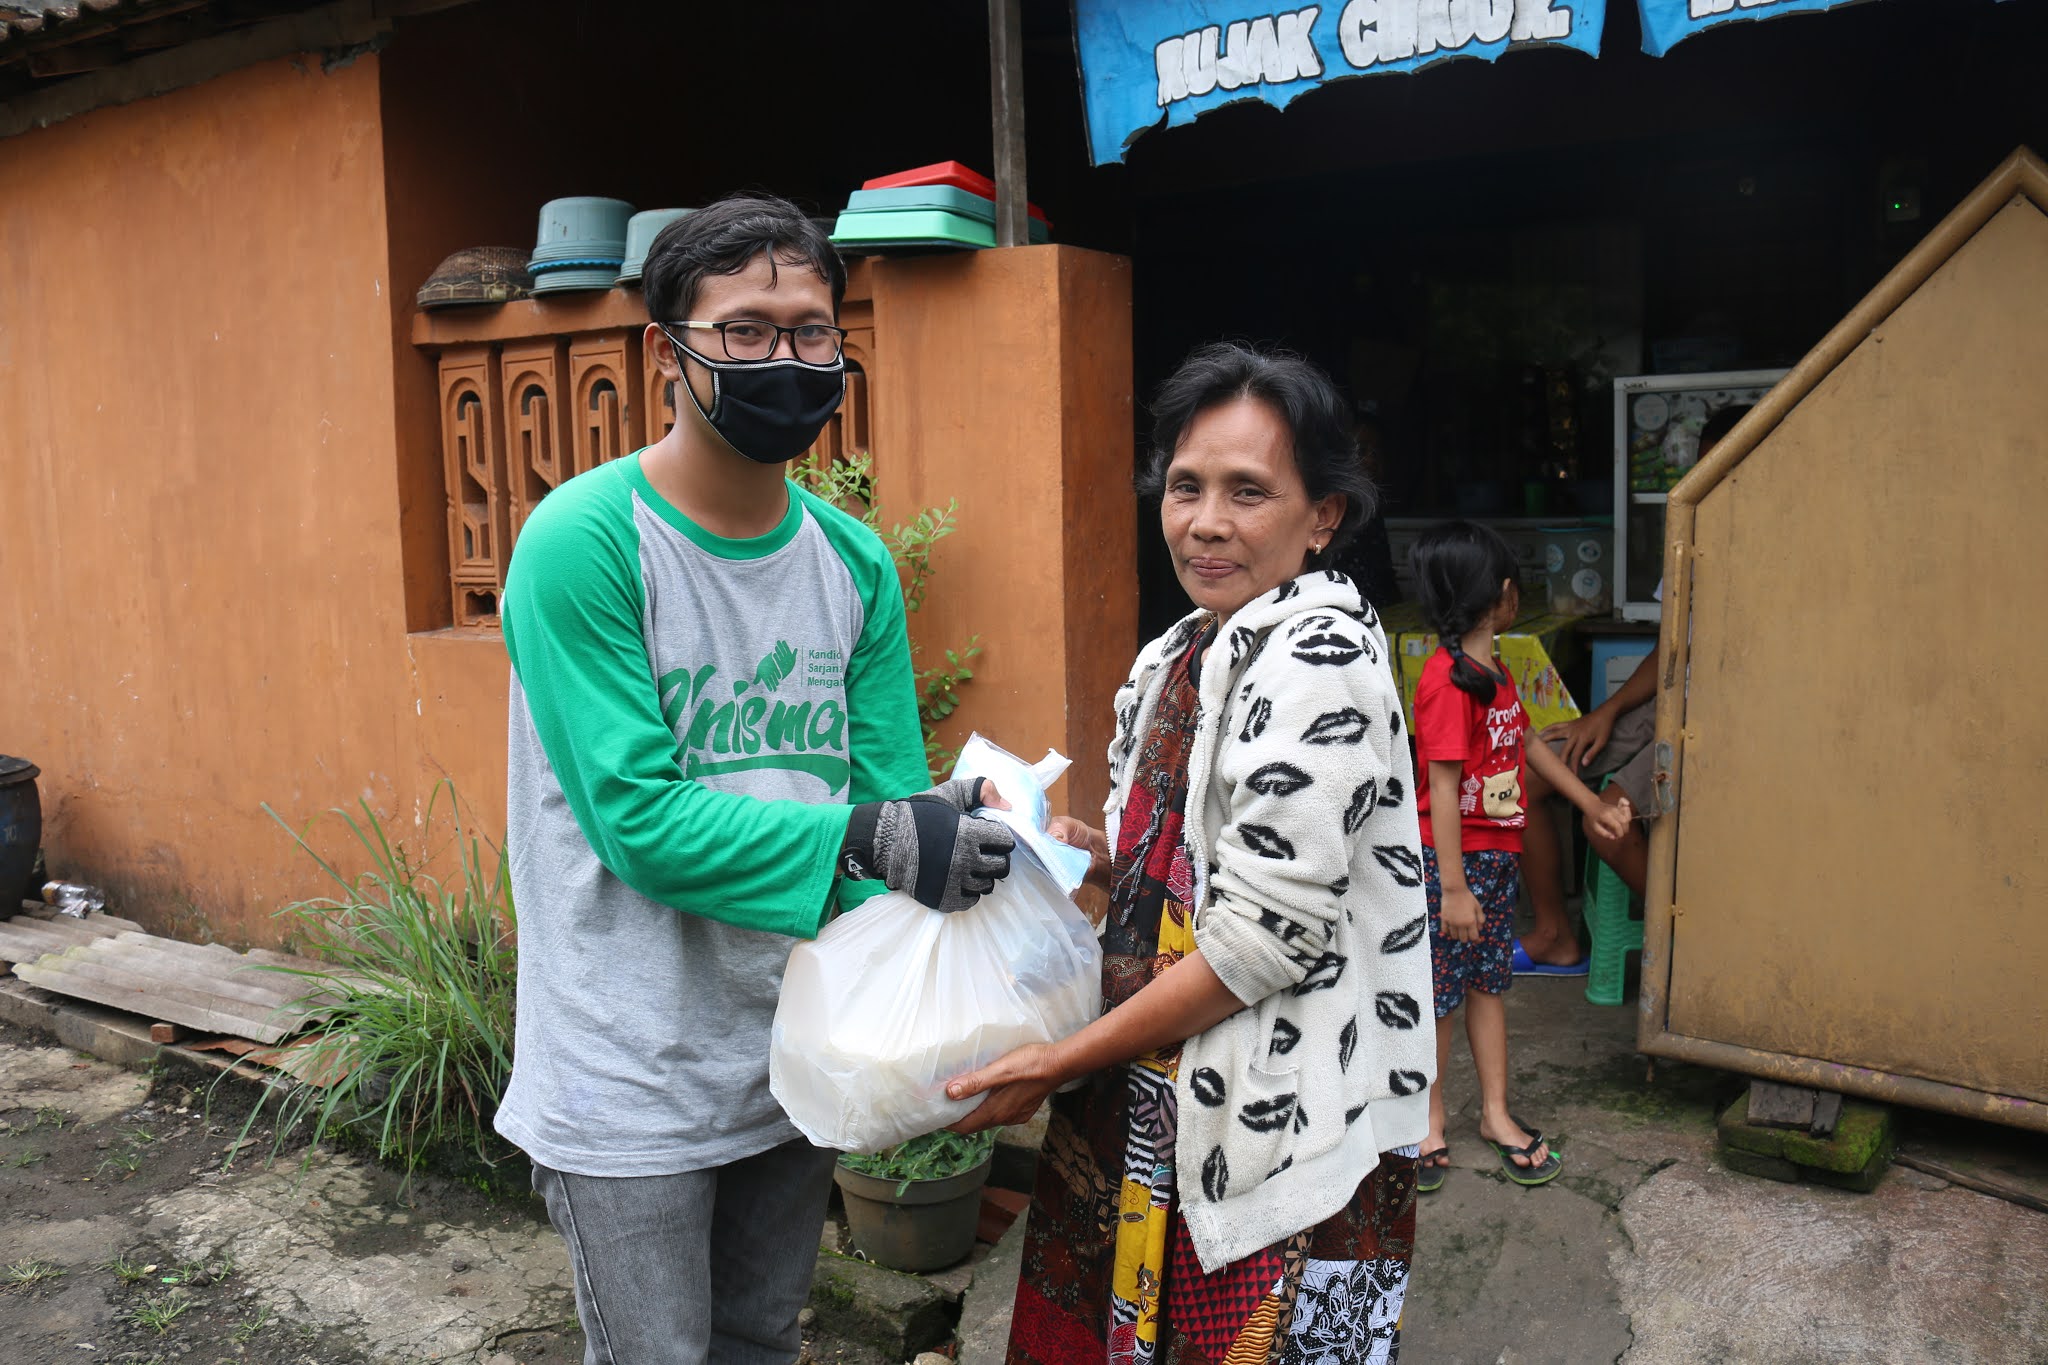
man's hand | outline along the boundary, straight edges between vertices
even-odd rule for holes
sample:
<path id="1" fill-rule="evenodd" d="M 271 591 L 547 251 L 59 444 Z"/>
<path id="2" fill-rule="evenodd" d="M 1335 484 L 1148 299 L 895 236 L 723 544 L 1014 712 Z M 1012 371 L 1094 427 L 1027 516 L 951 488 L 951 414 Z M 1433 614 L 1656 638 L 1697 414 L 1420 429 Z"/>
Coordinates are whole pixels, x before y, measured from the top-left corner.
<path id="1" fill-rule="evenodd" d="M 905 892 L 929 908 L 948 913 L 969 908 L 1009 871 L 1015 840 L 1009 829 L 994 821 L 973 818 L 965 812 L 982 805 L 1005 810 L 1009 806 L 985 778 L 955 780 L 926 792 L 896 801 L 865 803 L 854 807 L 841 853 L 842 867 L 853 878 L 878 878 L 893 890 Z"/>
<path id="2" fill-rule="evenodd" d="M 1545 728 L 1538 737 L 1542 742 L 1559 744 L 1558 752 L 1564 763 L 1574 774 L 1605 748 L 1615 727 L 1616 717 L 1603 706 L 1574 720 L 1557 723 Z"/>
<path id="3" fill-rule="evenodd" d="M 1587 813 L 1586 820 L 1588 831 L 1612 841 L 1619 841 L 1629 833 L 1634 813 L 1631 804 L 1624 795 L 1613 803 L 1601 803 L 1600 807 Z"/>
<path id="4" fill-rule="evenodd" d="M 1484 921 L 1484 911 L 1469 887 L 1456 887 L 1442 890 L 1439 920 L 1444 937 L 1459 942 L 1479 942 Z"/>
<path id="5" fill-rule="evenodd" d="M 1011 805 L 999 792 L 992 780 L 984 777 L 953 778 L 919 795 L 940 799 L 961 814 L 970 814 L 979 807 L 1010 811 Z"/>

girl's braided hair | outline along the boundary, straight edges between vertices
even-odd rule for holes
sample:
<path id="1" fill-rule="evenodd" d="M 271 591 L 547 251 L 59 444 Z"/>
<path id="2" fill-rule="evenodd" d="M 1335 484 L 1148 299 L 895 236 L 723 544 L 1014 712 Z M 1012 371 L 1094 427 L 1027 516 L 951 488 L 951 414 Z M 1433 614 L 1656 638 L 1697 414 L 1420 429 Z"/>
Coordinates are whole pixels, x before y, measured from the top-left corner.
<path id="1" fill-rule="evenodd" d="M 1482 703 L 1490 703 L 1495 695 L 1498 679 L 1462 651 L 1462 637 L 1474 628 L 1500 603 L 1503 582 L 1517 577 L 1517 568 L 1511 548 L 1497 532 L 1479 523 L 1464 520 L 1445 523 L 1421 534 L 1410 549 L 1410 561 L 1424 619 L 1452 657 L 1451 682 Z"/>

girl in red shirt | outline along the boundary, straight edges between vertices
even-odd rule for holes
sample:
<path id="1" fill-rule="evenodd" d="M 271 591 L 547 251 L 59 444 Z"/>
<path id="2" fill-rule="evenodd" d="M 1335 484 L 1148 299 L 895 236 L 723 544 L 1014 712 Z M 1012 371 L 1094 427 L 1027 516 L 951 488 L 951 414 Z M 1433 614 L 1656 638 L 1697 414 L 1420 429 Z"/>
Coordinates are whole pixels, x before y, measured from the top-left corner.
<path id="1" fill-rule="evenodd" d="M 1610 806 L 1578 780 L 1547 745 L 1524 746 L 1529 723 L 1511 679 L 1495 654 L 1494 637 L 1517 618 L 1520 603 L 1513 554 L 1499 534 L 1474 522 L 1453 522 L 1426 532 L 1410 550 L 1422 614 L 1441 642 L 1420 677 L 1415 703 L 1414 746 L 1420 777 L 1418 796 L 1432 952 L 1439 1080 L 1431 1089 L 1430 1130 L 1421 1147 L 1421 1190 L 1438 1189 L 1449 1166 L 1441 1077 L 1447 1075 L 1455 1011 L 1466 1003 L 1466 1032 L 1481 1090 L 1480 1135 L 1496 1150 L 1508 1178 L 1525 1186 L 1545 1183 L 1557 1175 L 1561 1162 L 1538 1133 L 1510 1115 L 1508 1107 L 1505 1008 L 1501 996 L 1509 989 L 1523 827 L 1523 765 L 1525 761 L 1602 830 L 1614 824 L 1616 839 L 1626 832 L 1631 813 L 1625 800 Z"/>

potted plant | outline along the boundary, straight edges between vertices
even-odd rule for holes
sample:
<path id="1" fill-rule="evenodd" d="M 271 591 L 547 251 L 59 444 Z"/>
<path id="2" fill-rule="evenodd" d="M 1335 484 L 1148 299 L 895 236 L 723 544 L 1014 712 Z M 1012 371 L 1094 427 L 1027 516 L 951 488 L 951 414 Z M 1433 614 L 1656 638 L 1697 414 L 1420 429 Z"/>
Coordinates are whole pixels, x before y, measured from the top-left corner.
<path id="1" fill-rule="evenodd" d="M 834 1176 L 842 1192 L 851 1240 L 872 1262 L 894 1269 L 914 1272 L 943 1268 L 964 1259 L 972 1248 L 979 1216 L 980 1194 L 992 1164 L 994 1131 L 964 1137 L 946 1130 L 911 1139 L 874 1154 L 841 1155 Z"/>

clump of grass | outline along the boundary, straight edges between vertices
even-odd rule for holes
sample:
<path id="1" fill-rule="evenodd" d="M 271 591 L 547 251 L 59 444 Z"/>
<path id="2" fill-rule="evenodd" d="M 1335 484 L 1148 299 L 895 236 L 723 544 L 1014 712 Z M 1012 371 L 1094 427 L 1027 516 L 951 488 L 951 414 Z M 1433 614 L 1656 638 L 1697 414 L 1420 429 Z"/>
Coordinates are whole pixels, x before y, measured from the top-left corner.
<path id="1" fill-rule="evenodd" d="M 144 1264 L 133 1261 L 122 1255 L 101 1263 L 96 1268 L 108 1271 L 115 1275 L 123 1284 L 132 1285 L 146 1281 L 158 1268 L 153 1264 Z"/>
<path id="2" fill-rule="evenodd" d="M 120 1171 L 122 1180 L 132 1175 L 139 1169 L 141 1162 L 140 1156 L 130 1149 L 117 1152 L 110 1152 L 95 1170 L 96 1175 L 103 1174 L 110 1170 Z"/>
<path id="3" fill-rule="evenodd" d="M 193 1306 L 193 1298 L 183 1293 L 175 1291 L 161 1296 L 151 1296 L 122 1316 L 125 1320 L 163 1335 L 167 1333 L 173 1323 Z"/>
<path id="4" fill-rule="evenodd" d="M 69 1113 L 57 1106 L 45 1105 L 36 1111 L 34 1128 L 48 1126 L 61 1130 L 70 1119 Z"/>
<path id="5" fill-rule="evenodd" d="M 301 1074 L 321 1076 L 326 1086 L 296 1085 L 276 1100 L 275 1143 L 304 1128 L 315 1144 L 329 1138 L 361 1143 L 410 1177 L 433 1152 L 461 1153 L 491 1167 L 509 1152 L 489 1124 L 510 1073 L 516 976 L 515 921 L 504 854 L 466 828 L 451 786 L 444 782 L 430 801 L 422 824 L 429 850 L 420 854 L 392 838 L 369 805 L 333 811 L 368 857 L 369 871 L 347 878 L 294 830 L 292 836 L 340 892 L 283 908 L 297 943 L 324 965 L 317 969 L 268 967 L 306 979 L 300 1006 L 327 1017 L 308 1042 L 292 1050 Z M 443 790 L 452 838 L 433 848 Z M 245 1138 L 273 1097 L 265 1095 L 241 1129 Z M 452 851 L 454 871 L 445 879 L 430 869 L 445 866 Z"/>
<path id="6" fill-rule="evenodd" d="M 990 1158 L 996 1135 L 993 1129 L 967 1137 L 945 1130 L 916 1137 L 874 1154 L 849 1154 L 840 1156 L 839 1163 L 860 1174 L 899 1181 L 896 1193 L 902 1195 L 912 1182 L 947 1178 L 970 1171 Z"/>
<path id="7" fill-rule="evenodd" d="M 62 1277 L 67 1272 L 50 1261 L 34 1258 L 24 1258 L 8 1264 L 0 1274 L 10 1286 L 29 1287 Z"/>
<path id="8" fill-rule="evenodd" d="M 237 1267 L 231 1255 L 222 1255 L 212 1259 L 194 1259 L 179 1263 L 161 1277 L 161 1282 L 167 1285 L 183 1285 L 195 1287 L 206 1287 L 223 1283 L 233 1275 Z"/>
<path id="9" fill-rule="evenodd" d="M 24 1150 L 13 1160 L 12 1165 L 17 1168 L 25 1169 L 33 1166 L 48 1158 L 48 1153 L 29 1150 Z"/>
<path id="10" fill-rule="evenodd" d="M 231 1334 L 232 1341 L 239 1345 L 245 1345 L 268 1326 L 272 1318 L 272 1310 L 264 1306 L 258 1306 L 234 1328 Z"/>

